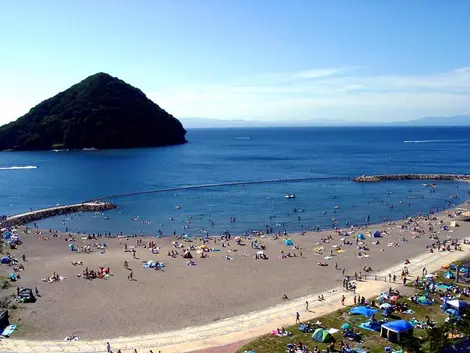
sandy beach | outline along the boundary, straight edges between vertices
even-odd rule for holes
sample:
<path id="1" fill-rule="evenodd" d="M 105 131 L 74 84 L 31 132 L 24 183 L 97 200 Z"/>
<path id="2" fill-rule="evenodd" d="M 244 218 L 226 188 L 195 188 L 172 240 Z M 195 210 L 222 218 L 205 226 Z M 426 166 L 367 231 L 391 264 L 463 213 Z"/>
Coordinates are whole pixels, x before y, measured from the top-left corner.
<path id="1" fill-rule="evenodd" d="M 438 214 L 436 220 L 422 219 L 407 223 L 407 229 L 402 227 L 404 221 L 372 226 L 367 229 L 353 230 L 349 236 L 341 235 L 332 230 L 302 234 L 289 234 L 274 240 L 272 235 L 255 237 L 251 240 L 241 237 L 242 245 L 237 244 L 233 235 L 222 248 L 221 240 L 210 239 L 206 248 L 220 248 L 218 252 L 205 252 L 208 258 L 201 258 L 196 249 L 191 252 L 196 265 L 186 265 L 188 259 L 182 258 L 182 248 L 176 249 L 172 244 L 177 238 L 111 238 L 83 239 L 83 235 L 73 235 L 74 241 L 69 240 L 71 235 L 33 229 L 26 235 L 24 226 L 17 231 L 24 243 L 10 253 L 18 258 L 25 268 L 20 274 L 22 278 L 14 284 L 13 291 L 19 286 L 32 288 L 37 287 L 41 296 L 35 304 L 23 304 L 16 314 L 28 330 L 21 336 L 32 339 L 61 339 L 72 334 L 86 340 L 148 334 L 204 324 L 284 303 L 282 296 L 287 295 L 290 300 L 342 285 L 343 277 L 341 268 L 345 268 L 345 275 L 363 272 L 364 266 L 371 266 L 372 274 L 427 251 L 426 246 L 436 242 L 430 235 L 441 239 L 463 239 L 469 236 L 470 224 L 458 221 L 460 227 L 451 227 L 452 218 L 446 213 Z M 86 268 L 97 271 L 99 267 L 110 268 L 111 274 L 107 279 L 97 278 L 92 280 L 76 277 Z M 256 239 L 265 247 L 266 260 L 253 258 L 260 249 L 251 248 L 251 242 Z M 149 260 L 165 263 L 163 270 L 145 269 L 142 265 Z M 66 278 L 54 283 L 46 283 L 41 280 L 55 273 Z M 191 242 L 177 240 L 186 248 L 192 245 L 197 248 L 204 243 L 199 238 Z M 90 245 L 91 253 L 71 251 L 69 246 L 72 242 L 78 248 Z M 154 254 L 147 246 L 147 242 L 155 242 L 160 254 Z M 355 244 L 358 231 L 366 235 L 361 244 Z M 2 275 L 8 275 L 12 269 L 2 264 Z M 106 243 L 106 252 L 94 247 L 97 243 Z M 126 260 L 133 274 L 133 280 L 129 280 L 129 270 L 123 267 Z M 136 248 L 135 259 L 131 251 L 125 252 L 125 245 Z M 383 234 L 381 238 L 369 237 L 377 229 Z M 166 254 L 177 249 L 180 255 L 174 258 Z M 295 246 L 284 245 L 285 238 L 291 238 Z M 281 252 L 290 253 L 296 257 L 281 258 Z M 318 266 L 319 262 L 326 262 L 329 266 Z M 26 263 L 21 260 L 22 254 L 26 254 Z M 359 258 L 358 252 L 369 256 Z M 366 250 L 358 250 L 357 246 L 363 246 Z M 348 246 L 341 239 L 351 242 Z M 81 261 L 83 265 L 72 265 Z"/>

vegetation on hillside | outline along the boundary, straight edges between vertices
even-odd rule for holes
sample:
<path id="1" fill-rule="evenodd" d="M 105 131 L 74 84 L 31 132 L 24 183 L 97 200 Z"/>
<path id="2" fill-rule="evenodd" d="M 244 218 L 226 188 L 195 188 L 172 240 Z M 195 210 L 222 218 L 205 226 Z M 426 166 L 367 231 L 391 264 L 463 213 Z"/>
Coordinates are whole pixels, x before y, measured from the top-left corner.
<path id="1" fill-rule="evenodd" d="M 71 149 L 94 148 L 102 149 L 162 146 L 186 143 L 185 137 L 186 131 L 178 120 L 147 98 L 143 92 L 119 79 L 104 73 L 99 73 L 89 77 L 77 84 L 32 108 L 28 113 L 11 123 L 0 127 L 0 150 L 45 150 L 57 148 Z"/>

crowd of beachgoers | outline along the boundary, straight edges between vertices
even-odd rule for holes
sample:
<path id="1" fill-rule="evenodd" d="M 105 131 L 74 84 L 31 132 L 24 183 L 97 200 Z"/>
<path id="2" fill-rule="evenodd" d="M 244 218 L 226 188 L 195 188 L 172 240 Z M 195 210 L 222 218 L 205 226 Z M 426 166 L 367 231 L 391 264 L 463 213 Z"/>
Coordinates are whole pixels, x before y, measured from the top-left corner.
<path id="1" fill-rule="evenodd" d="M 155 237 L 101 233 L 84 234 L 40 229 L 34 225 L 2 229 L 7 246 L 1 271 L 11 278 L 18 289 L 33 288 L 42 294 L 34 304 L 26 305 L 19 314 L 22 320 L 35 329 L 28 333 L 28 337 L 43 338 L 74 337 L 105 338 L 167 330 L 197 325 L 261 309 L 314 292 L 320 293 L 335 286 L 342 281 L 359 281 L 391 265 L 404 262 L 422 252 L 458 251 L 460 242 L 468 235 L 468 225 L 458 221 L 459 209 L 454 209 L 443 212 L 422 214 L 397 221 L 390 221 L 377 225 L 349 225 L 324 231 L 316 230 L 290 234 L 286 229 L 274 231 L 270 228 L 234 236 L 227 230 L 216 236 L 165 235 L 160 229 Z M 230 217 L 229 222 L 240 222 L 234 217 Z M 324 300 L 323 294 L 319 295 L 319 300 Z M 408 278 L 405 273 L 401 280 Z"/>

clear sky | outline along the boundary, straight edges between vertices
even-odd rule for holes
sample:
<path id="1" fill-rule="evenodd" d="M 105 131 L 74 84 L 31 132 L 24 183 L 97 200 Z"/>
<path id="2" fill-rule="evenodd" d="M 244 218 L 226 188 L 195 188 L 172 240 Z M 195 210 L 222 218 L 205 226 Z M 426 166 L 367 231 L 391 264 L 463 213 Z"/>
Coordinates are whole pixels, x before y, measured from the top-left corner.
<path id="1" fill-rule="evenodd" d="M 198 117 L 224 119 L 283 120 L 334 119 L 372 121 L 397 121 L 429 116 L 448 116 L 470 113 L 470 0 L 464 0 L 118 0 L 85 0 L 75 1 L 53 0 L 2 0 L 0 10 L 0 123 L 15 120 L 36 104 L 94 73 L 105 72 L 120 78 L 144 91 L 148 97 L 177 117 Z"/>

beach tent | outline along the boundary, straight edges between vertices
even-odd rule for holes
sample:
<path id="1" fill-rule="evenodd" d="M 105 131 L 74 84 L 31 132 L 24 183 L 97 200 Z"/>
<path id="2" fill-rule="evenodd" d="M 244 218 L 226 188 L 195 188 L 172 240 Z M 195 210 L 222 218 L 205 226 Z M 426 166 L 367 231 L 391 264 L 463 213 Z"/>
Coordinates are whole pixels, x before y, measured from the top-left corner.
<path id="1" fill-rule="evenodd" d="M 3 264 L 9 264 L 11 261 L 10 257 L 6 256 L 5 256 L 1 258 L 0 263 Z"/>
<path id="2" fill-rule="evenodd" d="M 357 239 L 361 240 L 365 240 L 366 238 L 364 234 L 360 233 L 357 234 Z"/>
<path id="3" fill-rule="evenodd" d="M 321 328 L 317 328 L 312 335 L 312 339 L 313 339 L 319 342 L 330 342 L 332 337 L 332 335 L 326 330 Z"/>
<path id="4" fill-rule="evenodd" d="M 461 317 L 460 316 L 459 312 L 455 309 L 450 308 L 445 311 L 445 312 L 452 316 L 453 316 L 457 318 Z"/>
<path id="5" fill-rule="evenodd" d="M 449 270 L 445 272 L 444 277 L 444 278 L 449 279 L 454 279 L 455 277 L 452 271 Z"/>
<path id="6" fill-rule="evenodd" d="M 8 314 L 8 310 L 3 309 L 1 310 L 0 311 L 0 332 L 2 332 L 6 327 L 10 325 L 9 320 Z"/>
<path id="7" fill-rule="evenodd" d="M 10 239 L 12 235 L 11 232 L 7 231 L 5 232 L 4 233 L 4 238 L 5 240 L 9 240 Z"/>
<path id="8" fill-rule="evenodd" d="M 397 343 L 406 336 L 412 335 L 413 331 L 413 327 L 410 323 L 405 320 L 397 320 L 387 323 L 383 324 L 381 327 L 381 336 L 388 339 L 389 341 Z"/>
<path id="9" fill-rule="evenodd" d="M 460 312 L 460 310 L 469 306 L 470 305 L 466 302 L 462 300 L 449 300 L 451 301 L 447 301 L 447 304 L 448 308 L 453 309 L 455 309 L 459 314 Z"/>
<path id="10" fill-rule="evenodd" d="M 351 327 L 353 326 L 349 323 L 345 323 L 341 325 L 341 329 L 346 330 L 353 328 Z"/>
<path id="11" fill-rule="evenodd" d="M 350 309 L 350 314 L 355 315 L 361 315 L 367 317 L 371 317 L 375 312 L 376 314 L 377 310 L 373 309 L 363 306 L 357 306 L 359 307 L 354 307 Z"/>
<path id="12" fill-rule="evenodd" d="M 24 300 L 24 302 L 35 302 L 36 300 L 36 298 L 34 294 L 33 293 L 32 289 L 28 288 L 23 288 L 25 289 L 20 290 L 18 296 L 19 298 Z"/>
<path id="13" fill-rule="evenodd" d="M 286 239 L 284 242 L 284 244 L 288 246 L 292 246 L 293 245 L 293 241 L 290 239 Z"/>
<path id="14" fill-rule="evenodd" d="M 376 230 L 373 234 L 373 237 L 376 238 L 380 238 L 381 236 L 381 235 L 380 231 Z"/>

